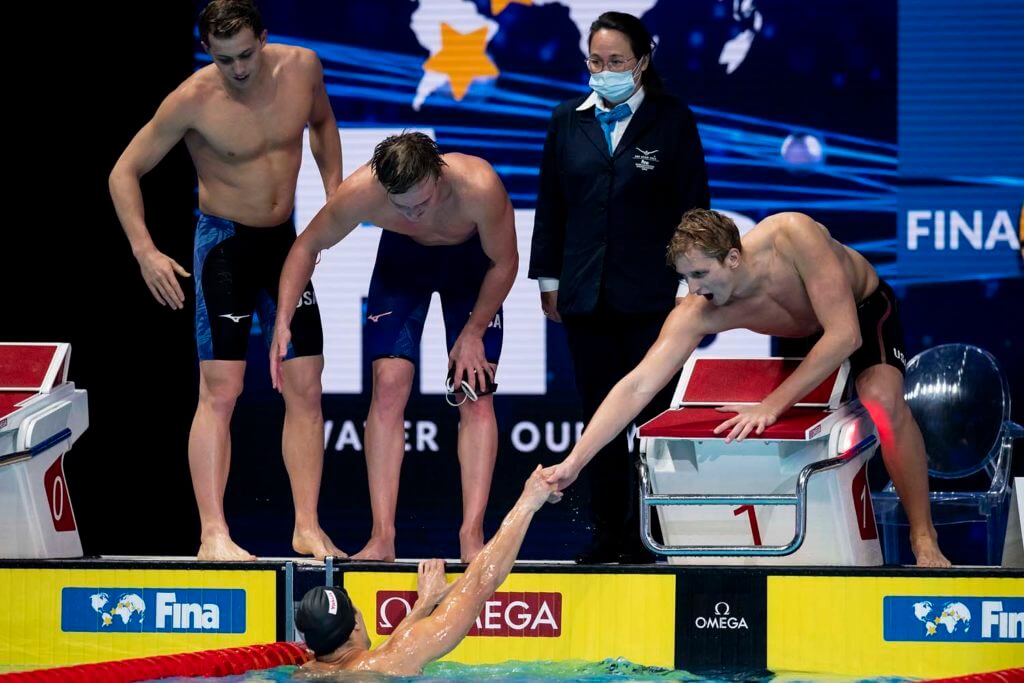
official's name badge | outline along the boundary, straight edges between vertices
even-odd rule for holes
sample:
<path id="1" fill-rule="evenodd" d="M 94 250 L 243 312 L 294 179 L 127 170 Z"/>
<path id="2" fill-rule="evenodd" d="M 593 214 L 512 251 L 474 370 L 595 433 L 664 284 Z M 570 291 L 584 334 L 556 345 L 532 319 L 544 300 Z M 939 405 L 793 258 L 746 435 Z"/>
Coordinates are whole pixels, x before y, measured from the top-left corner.
<path id="1" fill-rule="evenodd" d="M 659 150 L 644 150 L 638 147 L 636 149 L 637 153 L 633 157 L 637 169 L 644 171 L 648 171 L 653 170 L 658 162 L 656 155 Z"/>

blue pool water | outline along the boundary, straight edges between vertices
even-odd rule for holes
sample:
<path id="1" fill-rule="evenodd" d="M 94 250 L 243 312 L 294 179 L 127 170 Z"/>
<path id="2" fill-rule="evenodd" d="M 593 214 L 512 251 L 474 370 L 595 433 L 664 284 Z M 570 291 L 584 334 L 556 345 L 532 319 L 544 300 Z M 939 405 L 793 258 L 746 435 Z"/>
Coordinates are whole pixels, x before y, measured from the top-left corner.
<path id="1" fill-rule="evenodd" d="M 803 681 L 811 683 L 899 683 L 916 679 L 892 677 L 862 678 L 816 674 L 782 673 L 777 674 L 730 672 L 719 677 L 701 677 L 682 671 L 637 665 L 623 659 L 610 659 L 599 662 L 509 662 L 492 665 L 469 665 L 447 662 L 435 663 L 427 667 L 423 675 L 410 677 L 394 677 L 377 674 L 345 672 L 314 680 L 353 683 L 463 683 L 467 681 L 500 681 L 504 683 L 542 683 L 552 681 L 576 681 L 588 683 L 626 683 L 632 681 L 699 681 L 705 683 L 734 683 L 751 681 L 761 683 L 797 683 Z M 284 666 L 273 669 L 254 671 L 245 674 L 220 678 L 175 678 L 159 679 L 161 683 L 292 683 L 298 667 Z"/>

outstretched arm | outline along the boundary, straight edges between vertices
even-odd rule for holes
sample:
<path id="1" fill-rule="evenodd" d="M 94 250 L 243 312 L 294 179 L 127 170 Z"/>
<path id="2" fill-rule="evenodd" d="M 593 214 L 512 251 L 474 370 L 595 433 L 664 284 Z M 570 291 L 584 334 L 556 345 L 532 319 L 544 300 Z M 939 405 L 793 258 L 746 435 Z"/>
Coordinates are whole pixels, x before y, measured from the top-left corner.
<path id="1" fill-rule="evenodd" d="M 191 124 L 192 102 L 180 87 L 165 99 L 152 119 L 136 134 L 114 166 L 108 180 L 109 190 L 119 220 L 130 242 L 133 254 L 138 261 L 143 278 L 155 299 L 161 304 L 176 309 L 183 308 L 184 295 L 176 276 L 189 277 L 189 273 L 175 261 L 157 249 L 146 225 L 140 181 L 184 136 Z"/>
<path id="2" fill-rule="evenodd" d="M 485 602 L 497 589 L 509 574 L 534 514 L 547 502 L 557 502 L 562 496 L 541 478 L 539 465 L 527 481 L 522 494 L 504 520 L 497 533 L 469 565 L 463 575 L 453 583 L 448 593 L 430 616 L 417 621 L 406 628 L 399 628 L 386 643 L 374 651 L 372 669 L 388 673 L 418 672 L 426 664 L 439 658 L 453 649 L 465 636 L 473 625 Z"/>
<path id="3" fill-rule="evenodd" d="M 698 297 L 687 297 L 670 314 L 658 338 L 639 365 L 616 384 L 598 408 L 575 447 L 561 464 L 544 469 L 545 480 L 563 490 L 573 483 L 582 469 L 597 453 L 631 422 L 680 369 L 699 344 L 704 335 L 709 333 L 705 311 L 710 304 Z"/>

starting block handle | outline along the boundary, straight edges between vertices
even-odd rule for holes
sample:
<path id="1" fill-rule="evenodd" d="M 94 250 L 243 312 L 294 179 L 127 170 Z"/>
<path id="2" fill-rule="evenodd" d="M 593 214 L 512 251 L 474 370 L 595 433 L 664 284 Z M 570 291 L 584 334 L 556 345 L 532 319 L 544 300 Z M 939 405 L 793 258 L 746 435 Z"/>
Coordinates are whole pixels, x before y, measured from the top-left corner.
<path id="1" fill-rule="evenodd" d="M 655 495 L 652 490 L 648 466 L 642 458 L 639 464 L 640 472 L 641 521 L 642 541 L 650 551 L 660 555 L 673 556 L 782 556 L 791 554 L 802 546 L 806 533 L 807 487 L 811 475 L 841 466 L 876 445 L 877 437 L 873 433 L 836 457 L 811 463 L 803 468 L 797 478 L 795 494 L 733 495 L 675 494 Z M 657 505 L 794 505 L 796 509 L 796 527 L 792 540 L 784 545 L 765 546 L 747 545 L 720 546 L 678 545 L 658 544 L 653 537 L 651 528 L 650 509 Z"/>
<path id="2" fill-rule="evenodd" d="M 797 505 L 798 499 L 795 494 L 740 495 L 680 494 L 667 494 L 657 495 L 651 494 L 646 496 L 645 501 L 650 506 L 668 505 Z"/>
<path id="3" fill-rule="evenodd" d="M 73 432 L 69 427 L 64 429 L 49 437 L 43 441 L 29 448 L 20 451 L 16 451 L 0 456 L 0 466 L 23 461 L 35 456 L 49 449 L 63 441 L 71 439 Z"/>

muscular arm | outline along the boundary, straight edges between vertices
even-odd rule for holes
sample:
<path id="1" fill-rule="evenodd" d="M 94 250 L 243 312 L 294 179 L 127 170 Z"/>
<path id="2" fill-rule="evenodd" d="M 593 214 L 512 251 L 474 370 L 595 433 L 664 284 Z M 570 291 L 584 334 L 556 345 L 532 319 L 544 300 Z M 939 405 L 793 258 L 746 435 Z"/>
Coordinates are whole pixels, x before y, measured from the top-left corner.
<path id="1" fill-rule="evenodd" d="M 277 323 L 289 327 L 301 294 L 312 275 L 317 255 L 340 241 L 354 230 L 359 222 L 355 210 L 358 205 L 355 185 L 360 180 L 354 177 L 351 185 L 342 184 L 334 195 L 316 215 L 298 237 L 290 250 L 283 267 L 279 285 Z"/>
<path id="2" fill-rule="evenodd" d="M 290 339 L 290 325 L 302 292 L 311 278 L 318 254 L 341 240 L 355 229 L 359 222 L 358 213 L 360 204 L 357 187 L 361 182 L 361 175 L 358 171 L 347 182 L 342 184 L 298 237 L 289 252 L 282 269 L 278 290 L 277 313 L 270 353 L 270 366 L 272 385 L 279 389 L 281 385 L 281 361 L 285 357 Z"/>
<path id="3" fill-rule="evenodd" d="M 483 280 L 476 303 L 464 330 L 482 336 L 508 294 L 516 277 L 519 262 L 513 209 L 501 181 L 489 167 L 485 187 L 481 195 L 478 228 L 483 250 L 492 263 Z"/>
<path id="4" fill-rule="evenodd" d="M 510 290 L 518 270 L 518 253 L 513 209 L 501 181 L 490 167 L 486 166 L 481 172 L 482 179 L 476 181 L 479 185 L 472 191 L 475 211 L 471 214 L 476 221 L 483 251 L 491 261 L 491 265 L 484 277 L 472 313 L 452 348 L 449 361 L 455 366 L 455 377 L 463 377 L 463 370 L 480 368 L 493 377 L 493 371 L 485 356 L 482 338 Z M 470 383 L 475 389 L 483 378 L 470 374 Z"/>
<path id="5" fill-rule="evenodd" d="M 436 607 L 448 594 L 454 585 L 447 582 L 445 575 L 444 561 L 437 559 L 420 561 L 418 568 L 417 593 L 417 600 L 407 615 L 400 623 L 398 629 L 403 629 L 420 620 L 430 616 Z"/>
<path id="6" fill-rule="evenodd" d="M 163 101 L 153 118 L 135 135 L 114 166 L 108 180 L 109 189 L 116 213 L 142 271 L 145 282 L 157 300 L 177 308 L 183 303 L 184 298 L 174 274 L 189 275 L 181 266 L 156 249 L 146 224 L 140 181 L 183 137 L 192 124 L 195 104 L 183 86 L 172 93 Z"/>
<path id="7" fill-rule="evenodd" d="M 323 80 L 323 68 L 315 54 L 310 56 L 315 82 L 313 93 L 313 103 L 309 119 L 310 147 L 319 169 L 322 179 L 327 199 L 332 197 L 342 179 L 342 154 L 340 138 L 336 120 L 332 110 Z"/>
<path id="8" fill-rule="evenodd" d="M 561 496 L 540 478 L 539 465 L 528 481 L 521 496 L 503 521 L 498 531 L 457 580 L 432 614 L 396 631 L 388 641 L 372 653 L 367 663 L 370 670 L 395 674 L 419 672 L 424 665 L 441 657 L 452 650 L 465 636 L 473 625 L 485 602 L 498 588 L 509 574 L 534 514 L 546 502 L 556 502 Z"/>
<path id="9" fill-rule="evenodd" d="M 859 326 L 851 284 L 841 261 L 834 251 L 831 237 L 813 220 L 803 214 L 793 214 L 790 222 L 780 229 L 778 248 L 781 253 L 790 255 L 793 264 L 804 283 L 815 314 L 823 329 L 823 335 L 796 370 L 774 391 L 763 401 L 772 409 L 782 413 L 805 396 L 848 358 L 861 344 Z"/>
<path id="10" fill-rule="evenodd" d="M 563 489 L 573 482 L 582 468 L 612 439 L 625 428 L 681 368 L 705 335 L 714 331 L 707 312 L 710 304 L 698 297 L 687 297 L 670 314 L 658 338 L 639 365 L 617 383 L 600 405 L 577 444 L 561 464 L 545 470 L 547 481 Z"/>

